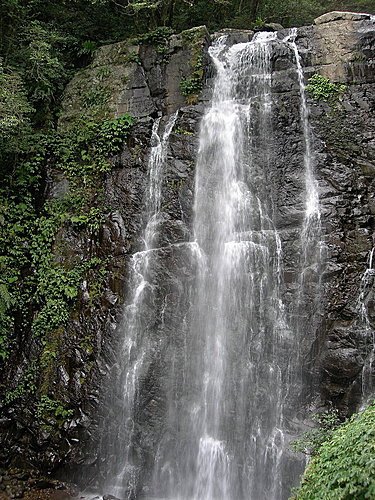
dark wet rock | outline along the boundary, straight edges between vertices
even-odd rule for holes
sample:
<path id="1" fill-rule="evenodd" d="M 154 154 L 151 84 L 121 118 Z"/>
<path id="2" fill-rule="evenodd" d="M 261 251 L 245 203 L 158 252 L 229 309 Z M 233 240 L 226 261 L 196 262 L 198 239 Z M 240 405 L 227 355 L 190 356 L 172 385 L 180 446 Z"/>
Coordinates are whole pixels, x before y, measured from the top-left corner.
<path id="1" fill-rule="evenodd" d="M 218 32 L 211 35 L 211 39 L 214 41 L 221 36 L 226 35 L 229 44 L 244 43 L 251 41 L 255 32 L 251 30 L 243 30 L 227 28 L 221 30 Z"/>
<path id="2" fill-rule="evenodd" d="M 41 476 L 36 470 L 26 470 L 10 468 L 7 474 L 0 475 L 0 498 L 25 498 L 31 500 L 66 500 L 72 498 L 77 495 L 78 491 L 74 485 L 66 483 L 50 478 Z M 3 492 L 3 497 L 1 491 Z"/>

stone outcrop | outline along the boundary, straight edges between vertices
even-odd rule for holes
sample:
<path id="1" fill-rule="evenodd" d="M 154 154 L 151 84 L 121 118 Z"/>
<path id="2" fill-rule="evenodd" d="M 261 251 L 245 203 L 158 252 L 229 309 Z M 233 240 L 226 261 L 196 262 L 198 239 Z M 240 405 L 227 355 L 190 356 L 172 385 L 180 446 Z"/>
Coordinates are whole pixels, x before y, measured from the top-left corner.
<path id="1" fill-rule="evenodd" d="M 22 467 L 33 466 L 55 471 L 68 464 L 73 471 L 79 463 L 100 470 L 96 454 L 98 442 L 97 420 L 110 411 L 102 404 L 104 381 L 111 369 L 118 344 L 123 304 L 126 299 L 129 258 L 139 248 L 151 134 L 152 118 L 180 110 L 171 138 L 163 189 L 163 244 L 191 241 L 195 159 L 197 154 L 199 123 L 210 96 L 213 69 L 207 52 L 211 38 L 204 26 L 171 37 L 161 47 L 146 43 L 135 45 L 124 42 L 100 48 L 91 65 L 76 75 L 66 90 L 60 127 L 68 127 L 82 113 L 86 116 L 117 116 L 127 112 L 138 118 L 121 155 L 112 159 L 114 167 L 105 180 L 106 201 L 111 210 L 97 237 L 67 228 L 58 237 L 68 247 L 58 257 L 62 259 L 83 258 L 86 252 L 109 259 L 108 271 L 100 298 L 93 304 L 87 297 L 84 286 L 68 327 L 62 334 L 62 349 L 49 375 L 48 385 L 61 395 L 73 413 L 54 435 L 43 430 L 25 408 L 9 405 L 1 422 L 3 458 L 7 463 Z M 344 416 L 355 411 L 362 396 L 361 375 L 371 353 L 375 311 L 372 271 L 366 275 L 375 227 L 375 117 L 375 26 L 369 15 L 335 12 L 322 16 L 311 26 L 298 29 L 296 41 L 301 56 L 306 78 L 318 73 L 347 88 L 337 99 L 327 102 L 308 99 L 314 140 L 315 170 L 320 190 L 325 262 L 320 277 L 311 269 L 311 297 L 321 285 L 323 304 L 313 319 L 317 324 L 316 335 L 308 341 L 309 356 L 305 360 L 304 377 L 311 382 L 305 402 L 317 406 L 336 406 Z M 296 247 L 293 243 L 298 237 L 303 216 L 303 143 L 301 135 L 299 86 L 293 52 L 285 46 L 273 54 L 272 106 L 273 112 L 273 150 L 269 187 L 272 191 L 284 252 L 286 301 L 291 302 L 298 286 Z M 171 291 L 168 313 L 180 324 L 179 289 L 190 276 L 183 250 L 176 251 L 160 250 L 164 264 L 160 270 L 160 285 Z M 51 197 L 67 189 L 66 181 L 50 171 Z M 227 34 L 235 43 L 250 40 L 253 32 L 229 30 Z M 192 78 L 199 84 L 189 93 L 181 94 L 181 83 Z M 159 352 L 154 372 L 167 369 L 165 360 Z M 178 334 L 172 331 L 161 334 L 160 345 L 168 345 L 167 338 Z M 289 34 L 289 30 L 280 30 L 277 36 L 281 40 Z M 157 388 L 157 374 L 150 387 Z M 363 307 L 367 311 L 366 318 L 360 315 Z"/>
<path id="2" fill-rule="evenodd" d="M 367 20 L 371 19 L 371 15 L 364 13 L 356 13 L 350 12 L 334 11 L 322 15 L 314 20 L 314 25 L 318 25 L 335 21 L 343 21 L 341 20 L 350 21 L 356 21 Z"/>

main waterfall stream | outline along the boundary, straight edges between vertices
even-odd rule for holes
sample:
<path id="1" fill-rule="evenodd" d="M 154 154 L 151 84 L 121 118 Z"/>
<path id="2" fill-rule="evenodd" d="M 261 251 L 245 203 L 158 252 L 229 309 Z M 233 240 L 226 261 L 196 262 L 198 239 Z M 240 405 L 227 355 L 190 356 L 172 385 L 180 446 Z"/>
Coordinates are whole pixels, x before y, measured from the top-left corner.
<path id="1" fill-rule="evenodd" d="M 304 276 L 307 269 L 316 269 L 320 256 L 319 236 L 320 226 L 319 203 L 313 169 L 312 150 L 301 63 L 293 31 L 283 40 L 278 40 L 276 33 L 257 33 L 251 42 L 228 46 L 227 36 L 220 36 L 209 50 L 216 72 L 211 104 L 202 119 L 195 179 L 193 241 L 165 245 L 159 242 L 159 229 L 163 216 L 161 204 L 165 158 L 177 113 L 169 119 L 161 140 L 158 135 L 159 119 L 154 124 L 146 207 L 143 249 L 133 256 L 131 278 L 132 299 L 126 308 L 117 395 L 112 404 L 116 407 L 117 433 L 105 445 L 109 473 L 103 490 L 121 498 L 147 498 L 175 500 L 275 500 L 287 498 L 292 484 L 296 483 L 304 464 L 290 452 L 291 424 L 301 402 L 301 348 L 305 325 L 291 317 L 299 315 L 305 304 Z M 299 268 L 301 293 L 297 293 L 292 306 L 284 301 L 282 238 L 277 229 L 272 184 L 273 154 L 272 50 L 281 43 L 295 60 L 294 72 L 299 90 L 305 183 L 301 183 L 306 206 L 297 252 L 301 255 Z M 172 252 L 182 253 L 195 276 L 180 294 L 185 308 L 179 325 L 168 324 L 168 286 L 163 284 L 162 298 L 155 298 L 157 284 L 153 282 L 164 256 Z M 161 347 L 152 332 L 152 314 L 160 318 L 161 327 L 169 332 L 168 347 Z M 152 387 L 146 410 L 142 410 L 142 390 L 146 380 Z M 161 376 L 154 364 L 156 358 L 166 360 L 167 367 Z M 157 391 L 164 387 L 165 397 L 159 407 Z M 154 451 L 141 454 L 141 441 Z M 173 338 L 176 327 L 184 340 Z M 153 415 L 160 406 L 163 415 Z"/>

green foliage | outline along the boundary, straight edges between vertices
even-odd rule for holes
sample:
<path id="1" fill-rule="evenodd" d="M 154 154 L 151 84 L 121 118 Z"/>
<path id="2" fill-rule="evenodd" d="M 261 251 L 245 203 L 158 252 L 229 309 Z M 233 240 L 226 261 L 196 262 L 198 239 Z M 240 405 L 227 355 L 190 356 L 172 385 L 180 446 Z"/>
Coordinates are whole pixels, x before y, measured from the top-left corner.
<path id="1" fill-rule="evenodd" d="M 184 135 L 189 136 L 194 135 L 194 133 L 185 129 L 178 127 L 177 126 L 174 130 L 174 133 L 178 135 Z"/>
<path id="2" fill-rule="evenodd" d="M 82 99 L 82 104 L 84 108 L 102 107 L 107 103 L 110 97 L 110 93 L 108 89 L 103 85 L 99 84 L 91 88 L 87 92 Z"/>
<path id="3" fill-rule="evenodd" d="M 111 120 L 107 120 L 98 125 L 96 132 L 96 151 L 98 154 L 108 156 L 116 154 L 121 150 L 121 147 L 130 129 L 134 122 L 134 120 L 130 115 L 126 114 Z"/>
<path id="4" fill-rule="evenodd" d="M 331 436 L 319 449 L 317 454 L 310 462 L 305 472 L 300 489 L 295 494 L 295 500 L 314 500 L 318 499 L 333 500 L 368 499 L 375 498 L 375 407 L 374 404 L 361 413 L 355 415 L 347 422 L 336 429 Z"/>
<path id="5" fill-rule="evenodd" d="M 190 77 L 182 78 L 180 82 L 180 88 L 181 94 L 185 96 L 189 104 L 195 103 L 203 87 L 204 68 L 202 54 L 202 42 L 205 34 L 200 27 L 194 29 L 188 30 L 182 33 L 182 38 L 185 45 L 189 48 L 191 55 L 190 61 L 191 73 Z"/>
<path id="6" fill-rule="evenodd" d="M 50 143 L 50 148 L 51 154 L 54 158 L 57 166 L 64 172 L 71 181 L 82 180 L 86 186 L 89 178 L 93 179 L 93 176 L 107 172 L 112 168 L 108 158 L 116 154 L 120 151 L 125 140 L 134 121 L 130 115 L 125 114 L 117 118 L 99 122 L 89 121 L 82 119 L 78 120 L 72 128 L 60 134 L 54 134 Z"/>
<path id="7" fill-rule="evenodd" d="M 57 46 L 64 42 L 64 37 L 56 30 L 37 21 L 32 21 L 27 27 L 24 34 L 26 45 L 23 52 L 23 56 L 27 62 L 25 70 L 25 78 L 31 89 L 30 99 L 35 104 L 43 105 L 50 104 L 58 90 L 62 91 L 61 85 L 63 85 L 66 77 L 63 61 L 58 56 Z"/>
<path id="8" fill-rule="evenodd" d="M 37 369 L 35 363 L 31 363 L 26 371 L 22 374 L 21 378 L 15 388 L 6 392 L 4 400 L 5 405 L 9 405 L 13 403 L 13 402 L 31 394 L 35 394 L 37 387 L 36 388 Z"/>
<path id="9" fill-rule="evenodd" d="M 138 14 L 139 13 L 143 11 L 154 11 L 158 9 L 160 2 L 157 0 L 143 0 L 145 1 L 130 0 L 128 6 L 129 4 L 129 9 L 133 11 Z"/>
<path id="10" fill-rule="evenodd" d="M 134 39 L 134 43 L 142 45 L 142 44 L 158 46 L 166 45 L 174 31 L 173 29 L 168 27 L 163 26 L 157 28 L 142 35 L 141 35 Z"/>
<path id="11" fill-rule="evenodd" d="M 66 324 L 85 276 L 92 271 L 102 272 L 102 261 L 94 258 L 81 262 L 71 262 L 64 266 L 55 260 L 54 247 L 58 233 L 65 225 L 70 225 L 77 231 L 88 231 L 94 235 L 103 224 L 109 207 L 105 207 L 102 187 L 104 174 L 112 168 L 109 158 L 118 153 L 133 123 L 133 119 L 128 114 L 117 118 L 99 122 L 81 120 L 66 132 L 37 135 L 37 146 L 28 159 L 21 163 L 0 191 L 0 359 L 5 360 L 9 355 L 12 345 L 15 326 L 15 319 L 18 315 L 25 316 L 25 311 L 38 310 L 28 321 L 33 334 L 44 340 L 49 333 Z M 42 171 L 47 163 L 63 173 L 69 181 L 69 191 L 62 198 L 50 200 L 39 214 L 33 202 L 34 191 L 39 185 Z"/>
<path id="12" fill-rule="evenodd" d="M 253 28 L 260 29 L 264 27 L 265 23 L 264 19 L 258 16 L 254 22 L 253 24 Z"/>
<path id="13" fill-rule="evenodd" d="M 66 269 L 53 263 L 51 254 L 50 262 L 46 263 L 42 267 L 38 269 L 38 283 L 36 293 L 36 301 L 43 305 L 41 309 L 33 323 L 33 333 L 40 337 L 46 337 L 46 334 L 65 325 L 70 316 L 72 306 L 79 293 L 81 285 L 89 270 L 100 268 L 102 261 L 97 258 L 93 258 L 76 265 L 71 269 Z"/>
<path id="14" fill-rule="evenodd" d="M 73 410 L 66 408 L 64 404 L 60 401 L 53 399 L 46 395 L 42 395 L 37 405 L 37 417 L 50 423 L 51 419 L 62 425 L 67 419 L 73 415 Z"/>
<path id="15" fill-rule="evenodd" d="M 293 451 L 305 453 L 309 455 L 315 455 L 323 443 L 329 439 L 334 431 L 341 423 L 338 414 L 337 410 L 332 410 L 326 412 L 314 415 L 312 420 L 316 422 L 317 427 L 304 433 L 301 438 L 294 441 L 291 446 Z"/>
<path id="16" fill-rule="evenodd" d="M 156 48 L 156 52 L 162 55 L 165 55 L 168 48 L 168 44 L 171 36 L 175 31 L 171 28 L 162 26 L 144 34 L 133 39 L 133 44 L 146 45 L 152 45 Z"/>
<path id="17" fill-rule="evenodd" d="M 0 357 L 3 361 L 8 357 L 12 344 L 12 337 L 9 333 L 13 331 L 15 324 L 15 319 L 22 309 L 26 315 L 28 308 L 26 304 L 30 301 L 29 292 L 30 277 L 26 270 L 30 263 L 29 254 L 29 246 L 26 241 L 27 237 L 33 229 L 33 224 L 35 212 L 31 202 L 31 197 L 26 194 L 20 200 L 15 196 L 7 197 L 5 192 L 0 188 L 0 298 Z M 22 195 L 23 183 L 18 184 L 19 194 Z M 26 176 L 20 176 L 21 182 L 30 177 Z M 4 190 L 8 187 L 5 182 L 2 186 Z M 17 175 L 14 175 L 14 182 L 17 182 Z M 23 286 L 19 286 L 22 281 Z"/>
<path id="18" fill-rule="evenodd" d="M 79 50 L 78 51 L 78 55 L 92 55 L 95 51 L 97 49 L 97 45 L 95 41 L 90 40 L 86 40 L 84 41 L 83 41 Z"/>
<path id="19" fill-rule="evenodd" d="M 104 221 L 106 207 L 102 206 L 97 185 L 100 181 L 100 176 L 111 169 L 111 165 L 107 158 L 119 152 L 133 122 L 129 115 L 124 115 L 118 118 L 97 123 L 80 121 L 71 129 L 64 133 L 55 135 L 49 143 L 49 151 L 58 167 L 63 171 L 71 183 L 70 193 L 64 199 L 46 204 L 47 214 L 37 219 L 37 230 L 31 239 L 32 261 L 37 281 L 34 301 L 42 306 L 40 311 L 33 323 L 33 331 L 35 335 L 42 337 L 47 333 L 66 324 L 69 317 L 72 305 L 77 297 L 81 283 L 89 270 L 100 266 L 101 261 L 96 258 L 74 265 L 70 270 L 55 263 L 52 248 L 56 234 L 62 223 L 70 223 L 79 230 L 87 229 L 91 232 L 97 232 Z"/>
<path id="20" fill-rule="evenodd" d="M 33 110 L 27 99 L 26 93 L 22 79 L 16 72 L 5 73 L 5 72 L 0 60 L 0 137 L 1 143 L 19 135 L 29 123 L 28 116 Z"/>
<path id="21" fill-rule="evenodd" d="M 141 64 L 141 60 L 137 52 L 135 51 L 131 51 L 133 52 L 129 52 L 127 56 L 125 58 L 125 62 L 128 63 L 132 63 Z"/>
<path id="22" fill-rule="evenodd" d="M 196 95 L 200 93 L 202 89 L 202 78 L 201 78 L 197 76 L 192 76 L 188 78 L 183 78 L 180 83 L 180 88 L 181 94 L 187 97 L 194 95 Z"/>
<path id="23" fill-rule="evenodd" d="M 327 78 L 319 74 L 315 74 L 308 80 L 308 84 L 305 89 L 310 93 L 313 98 L 317 100 L 321 100 L 329 103 L 334 104 L 346 90 L 346 85 L 333 83 Z"/>

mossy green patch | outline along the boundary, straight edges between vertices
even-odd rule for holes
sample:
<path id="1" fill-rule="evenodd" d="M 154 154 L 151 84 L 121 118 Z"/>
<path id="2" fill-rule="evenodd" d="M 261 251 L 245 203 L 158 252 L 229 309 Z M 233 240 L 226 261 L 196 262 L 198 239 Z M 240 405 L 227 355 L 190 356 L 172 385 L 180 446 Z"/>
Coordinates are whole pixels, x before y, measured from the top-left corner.
<path id="1" fill-rule="evenodd" d="M 181 34 L 183 45 L 189 49 L 191 55 L 189 61 L 191 72 L 190 76 L 182 78 L 180 82 L 180 89 L 181 93 L 186 99 L 189 105 L 197 102 L 200 93 L 203 87 L 204 73 L 203 48 L 206 40 L 207 32 L 205 27 L 198 27 L 182 32 Z"/>

